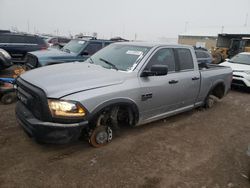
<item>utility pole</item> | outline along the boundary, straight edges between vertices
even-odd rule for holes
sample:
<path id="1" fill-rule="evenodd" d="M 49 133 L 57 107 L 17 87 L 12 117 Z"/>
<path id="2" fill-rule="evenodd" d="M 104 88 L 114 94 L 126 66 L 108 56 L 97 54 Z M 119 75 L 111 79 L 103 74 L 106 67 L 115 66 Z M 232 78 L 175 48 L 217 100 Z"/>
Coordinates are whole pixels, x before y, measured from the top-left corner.
<path id="1" fill-rule="evenodd" d="M 222 34 L 224 31 L 224 26 L 222 26 L 221 31 Z"/>
<path id="2" fill-rule="evenodd" d="M 136 42 L 137 38 L 137 33 L 135 33 L 135 37 L 134 39 Z"/>
<path id="3" fill-rule="evenodd" d="M 187 20 L 185 23 L 185 32 L 187 32 L 189 22 Z"/>
<path id="4" fill-rule="evenodd" d="M 248 21 L 248 12 L 246 15 L 245 22 L 244 26 L 247 27 Z"/>
<path id="5" fill-rule="evenodd" d="M 29 19 L 27 22 L 27 32 L 29 33 L 30 26 L 29 23 Z"/>

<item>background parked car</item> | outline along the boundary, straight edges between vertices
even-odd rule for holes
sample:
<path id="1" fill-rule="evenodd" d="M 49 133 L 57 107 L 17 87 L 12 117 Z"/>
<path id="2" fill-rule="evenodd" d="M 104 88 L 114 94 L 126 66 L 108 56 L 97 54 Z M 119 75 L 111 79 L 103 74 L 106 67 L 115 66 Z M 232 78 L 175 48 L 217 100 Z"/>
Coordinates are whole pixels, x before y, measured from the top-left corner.
<path id="1" fill-rule="evenodd" d="M 26 65 L 28 69 L 32 69 L 43 66 L 57 64 L 69 62 L 79 61 L 82 62 L 101 49 L 116 41 L 106 40 L 102 40 L 93 38 L 82 38 L 80 39 L 73 39 L 62 48 L 60 49 L 47 49 L 47 50 L 31 52 L 27 54 L 27 61 Z"/>
<path id="2" fill-rule="evenodd" d="M 197 58 L 198 63 L 201 64 L 209 64 L 213 62 L 213 58 L 211 54 L 209 53 L 207 49 L 203 48 L 195 48 L 194 46 L 196 56 Z"/>
<path id="3" fill-rule="evenodd" d="M 233 76 L 232 85 L 241 86 L 250 88 L 250 52 L 243 52 L 238 54 L 232 58 L 220 64 L 221 65 L 231 67 L 233 71 Z"/>
<path id="4" fill-rule="evenodd" d="M 64 37 L 51 37 L 47 39 L 46 40 L 46 41 L 49 45 L 51 47 L 61 48 L 67 44 L 71 39 Z"/>
<path id="5" fill-rule="evenodd" d="M 24 34 L 10 33 L 0 33 L 0 48 L 1 48 L 7 51 L 10 55 L 13 63 L 24 63 L 25 61 L 25 57 L 27 53 L 28 52 L 45 49 L 47 49 L 48 46 L 45 41 L 41 38 L 35 35 Z"/>
<path id="6" fill-rule="evenodd" d="M 7 68 L 11 66 L 12 66 L 11 57 L 8 52 L 3 49 L 0 49 L 0 70 L 6 69 Z"/>

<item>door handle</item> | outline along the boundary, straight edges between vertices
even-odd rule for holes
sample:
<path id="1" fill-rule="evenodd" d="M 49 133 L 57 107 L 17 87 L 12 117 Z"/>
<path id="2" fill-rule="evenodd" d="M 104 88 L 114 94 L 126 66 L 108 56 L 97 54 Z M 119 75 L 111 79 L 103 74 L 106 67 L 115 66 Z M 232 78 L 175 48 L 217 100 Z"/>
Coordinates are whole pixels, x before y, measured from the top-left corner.
<path id="1" fill-rule="evenodd" d="M 178 80 L 173 80 L 169 81 L 169 84 L 174 84 L 178 83 Z"/>
<path id="2" fill-rule="evenodd" d="M 201 78 L 197 77 L 193 77 L 192 80 L 199 80 Z"/>

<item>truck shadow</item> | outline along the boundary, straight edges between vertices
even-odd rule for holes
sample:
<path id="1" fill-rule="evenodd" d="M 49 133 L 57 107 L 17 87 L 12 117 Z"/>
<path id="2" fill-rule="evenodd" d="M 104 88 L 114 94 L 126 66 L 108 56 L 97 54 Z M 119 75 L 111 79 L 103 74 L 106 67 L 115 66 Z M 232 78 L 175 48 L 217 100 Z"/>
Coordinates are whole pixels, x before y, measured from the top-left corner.
<path id="1" fill-rule="evenodd" d="M 51 144 L 41 143 L 37 144 L 42 152 L 48 152 L 54 153 L 47 158 L 49 164 L 58 161 L 68 158 L 73 157 L 76 155 L 81 155 L 86 152 L 96 152 L 93 150 L 98 150 L 102 148 L 95 148 L 91 146 L 88 142 L 88 138 L 86 137 L 81 137 L 80 140 L 71 143 L 65 144 Z M 194 110 L 186 112 L 183 113 L 175 116 L 170 117 L 150 123 L 146 124 L 136 127 L 121 126 L 118 130 L 114 130 L 114 138 L 112 142 L 118 142 L 122 139 L 129 136 L 138 136 L 143 133 L 152 129 L 157 128 L 164 126 L 169 126 L 174 123 L 180 121 L 184 118 L 188 117 L 192 114 L 197 112 L 196 108 Z M 105 146 L 104 146 L 105 147 L 112 147 L 112 143 Z"/>

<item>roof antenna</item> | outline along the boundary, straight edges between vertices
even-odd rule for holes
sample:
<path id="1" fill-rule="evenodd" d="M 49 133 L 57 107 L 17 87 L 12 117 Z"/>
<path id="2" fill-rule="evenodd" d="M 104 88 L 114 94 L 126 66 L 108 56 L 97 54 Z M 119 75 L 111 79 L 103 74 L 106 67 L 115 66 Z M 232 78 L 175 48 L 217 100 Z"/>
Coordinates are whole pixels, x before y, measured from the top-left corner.
<path id="1" fill-rule="evenodd" d="M 222 26 L 221 31 L 222 34 L 224 31 L 224 26 Z"/>

